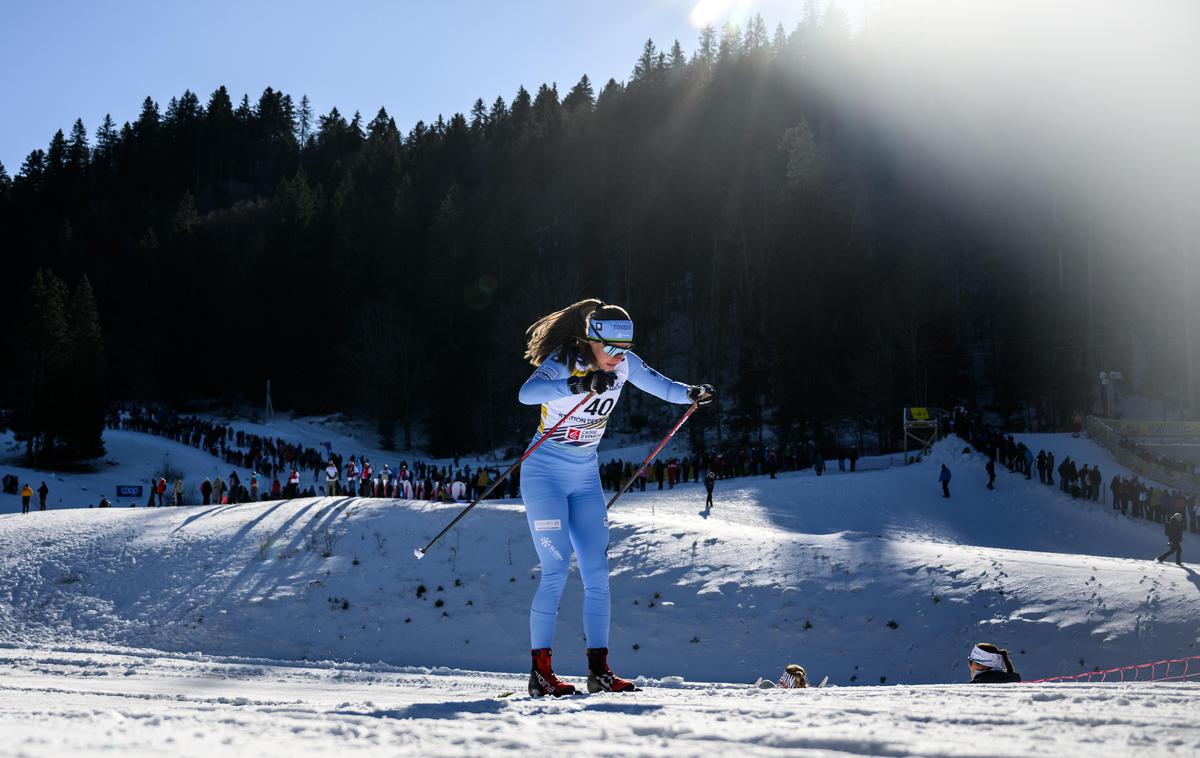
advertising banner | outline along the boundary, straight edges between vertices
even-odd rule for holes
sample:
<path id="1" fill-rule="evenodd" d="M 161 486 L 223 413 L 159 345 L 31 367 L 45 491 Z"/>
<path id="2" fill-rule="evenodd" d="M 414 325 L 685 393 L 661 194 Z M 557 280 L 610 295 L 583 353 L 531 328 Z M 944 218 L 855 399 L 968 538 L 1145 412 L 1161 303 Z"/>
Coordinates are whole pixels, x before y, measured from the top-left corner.
<path id="1" fill-rule="evenodd" d="M 1115 426 L 1120 424 L 1141 423 L 1148 428 L 1161 422 L 1127 422 L 1088 416 L 1086 422 L 1088 436 L 1105 447 L 1119 463 L 1142 477 L 1166 485 L 1171 488 L 1200 493 L 1200 478 L 1194 474 L 1165 467 L 1150 459 L 1142 448 L 1132 443 L 1133 438 L 1139 435 L 1116 431 Z M 1185 424 L 1197 422 L 1164 422 L 1174 424 Z"/>
<path id="2" fill-rule="evenodd" d="M 1134 437 L 1200 437 L 1200 421 L 1141 421 L 1106 419 L 1098 419 L 1119 435 Z"/>

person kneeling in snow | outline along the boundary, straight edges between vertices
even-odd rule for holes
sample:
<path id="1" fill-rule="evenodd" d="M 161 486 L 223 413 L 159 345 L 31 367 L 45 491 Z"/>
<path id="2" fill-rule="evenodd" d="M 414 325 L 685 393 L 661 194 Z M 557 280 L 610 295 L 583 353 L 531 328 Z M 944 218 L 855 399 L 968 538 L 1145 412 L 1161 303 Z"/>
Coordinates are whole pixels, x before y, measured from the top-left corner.
<path id="1" fill-rule="evenodd" d="M 780 688 L 807 688 L 806 670 L 801 666 L 797 664 L 790 664 L 785 667 L 785 671 L 778 683 Z"/>
<path id="2" fill-rule="evenodd" d="M 793 663 L 787 665 L 783 674 L 777 682 L 759 677 L 754 686 L 760 689 L 771 689 L 775 688 L 794 689 L 809 688 L 809 684 L 806 675 L 806 670 L 798 664 Z M 821 687 L 826 681 L 822 681 L 817 687 Z"/>
<path id="3" fill-rule="evenodd" d="M 1014 670 L 1007 650 L 999 648 L 991 643 L 982 642 L 975 645 L 968 656 L 968 665 L 971 675 L 970 683 L 1010 683 L 1022 681 L 1020 675 Z"/>

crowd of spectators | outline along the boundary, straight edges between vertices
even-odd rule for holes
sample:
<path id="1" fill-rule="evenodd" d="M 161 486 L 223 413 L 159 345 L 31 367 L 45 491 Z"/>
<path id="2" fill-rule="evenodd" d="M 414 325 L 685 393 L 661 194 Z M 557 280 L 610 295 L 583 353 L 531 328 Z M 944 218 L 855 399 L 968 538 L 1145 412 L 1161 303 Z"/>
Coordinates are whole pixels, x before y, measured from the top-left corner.
<path id="1" fill-rule="evenodd" d="M 355 453 L 345 457 L 327 444 L 320 450 L 274 437 L 255 434 L 211 420 L 139 407 L 110 412 L 107 421 L 108 428 L 139 432 L 168 438 L 216 456 L 232 467 L 228 477 L 205 478 L 199 486 L 201 505 L 324 495 L 345 495 L 446 501 L 472 499 L 486 491 L 499 473 L 494 467 L 451 464 L 402 460 L 377 465 L 365 454 Z M 172 485 L 163 476 L 151 483 L 147 506 L 182 504 L 186 490 L 180 477 Z M 516 475 L 492 492 L 489 497 L 515 497 L 520 479 Z"/>
<path id="2" fill-rule="evenodd" d="M 635 485 L 642 492 L 649 486 L 660 490 L 684 483 L 699 483 L 711 470 L 717 479 L 725 479 L 766 475 L 773 479 L 782 471 L 800 471 L 812 468 L 817 475 L 824 474 L 826 455 L 813 441 L 777 446 L 755 445 L 733 445 L 694 455 L 655 459 L 642 473 Z M 633 477 L 641 461 L 630 461 L 616 458 L 600 464 L 601 481 L 604 489 L 616 491 Z M 830 450 L 829 455 L 837 460 L 840 471 L 856 471 L 859 454 L 856 446 L 839 447 Z"/>
<path id="3" fill-rule="evenodd" d="M 204 479 L 193 489 L 185 485 L 186 474 L 168 471 L 150 480 L 144 500 L 147 507 L 236 503 L 327 495 L 355 495 L 365 497 L 450 501 L 473 500 L 487 492 L 501 472 L 493 466 L 460 464 L 460 459 L 440 464 L 422 460 L 375 463 L 365 454 L 336 452 L 328 442 L 319 449 L 270 436 L 255 434 L 217 421 L 139 406 L 114 409 L 106 417 L 107 428 L 142 433 L 167 438 L 217 457 L 230 467 L 229 474 Z M 635 486 L 644 491 L 648 485 L 660 490 L 688 482 L 701 483 L 711 471 L 713 480 L 757 476 L 776 477 L 779 472 L 811 469 L 818 475 L 825 473 L 827 457 L 837 460 L 839 470 L 856 472 L 859 453 L 855 446 L 835 446 L 825 451 L 812 441 L 775 446 L 747 444 L 726 446 L 698 454 L 656 460 L 642 472 Z M 599 464 L 603 488 L 615 491 L 632 478 L 640 462 L 616 459 Z M 487 495 L 492 498 L 519 497 L 520 468 Z M 4 478 L 4 491 L 17 493 L 16 477 Z M 103 495 L 98 507 L 111 507 L 112 503 Z"/>
<path id="4" fill-rule="evenodd" d="M 1135 475 L 1126 478 L 1115 474 L 1107 484 L 1107 494 L 1103 475 L 1098 464 L 1079 463 L 1065 455 L 1056 467 L 1054 451 L 1039 450 L 1036 455 L 1022 442 L 1015 440 L 1012 434 L 1005 434 L 988 427 L 979 415 L 958 407 L 952 417 L 952 430 L 991 461 L 1001 463 L 1014 473 L 1024 474 L 1030 480 L 1035 469 L 1040 482 L 1049 485 L 1056 485 L 1068 496 L 1096 502 L 1107 500 L 1110 492 L 1112 509 L 1132 518 L 1164 524 L 1177 512 L 1190 531 L 1200 534 L 1200 505 L 1196 493 L 1173 489 L 1143 482 Z"/>
<path id="5" fill-rule="evenodd" d="M 1120 447 L 1131 452 L 1141 458 L 1168 470 L 1193 476 L 1200 477 L 1200 462 L 1185 459 L 1153 451 L 1126 436 L 1122 436 L 1119 442 Z"/>
<path id="6" fill-rule="evenodd" d="M 476 499 L 487 492 L 489 498 L 517 498 L 520 493 L 520 469 L 488 493 L 500 472 L 498 468 L 468 464 L 419 461 L 374 462 L 362 452 L 345 457 L 326 442 L 321 449 L 246 431 L 214 420 L 143 407 L 128 407 L 111 410 L 106 419 L 107 428 L 153 435 L 175 441 L 221 459 L 230 469 L 228 474 L 204 478 L 194 489 L 185 485 L 186 474 L 168 470 L 150 480 L 144 503 L 149 507 L 249 503 L 260 500 L 354 494 L 360 497 L 452 501 Z M 712 473 L 714 481 L 746 476 L 776 476 L 782 471 L 814 470 L 819 477 L 826 469 L 826 455 L 812 440 L 782 445 L 733 445 L 695 455 L 657 459 L 644 470 L 635 485 L 644 491 L 648 485 L 662 490 L 686 482 L 699 483 Z M 638 462 L 616 458 L 599 465 L 603 487 L 615 492 L 634 476 Z M 842 471 L 858 470 L 858 447 L 846 446 L 827 451 Z M 5 476 L 4 491 L 17 494 L 16 477 Z M 112 507 L 107 497 L 101 497 L 98 507 Z"/>
<path id="7" fill-rule="evenodd" d="M 364 454 L 335 452 L 327 442 L 319 449 L 239 429 L 213 420 L 139 406 L 111 410 L 105 421 L 109 429 L 144 433 L 176 441 L 221 459 L 230 469 L 228 475 L 205 478 L 193 489 L 185 485 L 186 474 L 170 471 L 151 479 L 144 498 L 147 508 L 191 504 L 208 505 L 331 495 L 450 501 L 473 500 L 487 492 L 501 472 L 496 467 L 461 465 L 458 457 L 451 463 L 400 460 L 379 465 Z M 656 460 L 642 472 L 635 486 L 644 491 L 648 485 L 660 490 L 688 482 L 701 483 L 711 471 L 714 480 L 763 475 L 774 478 L 782 471 L 813 470 L 819 476 L 826 470 L 826 458 L 836 459 L 840 471 L 856 471 L 859 454 L 855 446 L 836 446 L 824 451 L 812 441 L 774 446 L 746 444 L 726 446 L 699 454 Z M 615 458 L 599 465 L 603 488 L 615 491 L 632 478 L 639 463 Z M 520 468 L 488 494 L 489 498 L 519 497 Z M 4 476 L 4 492 L 18 494 L 17 477 Z M 112 507 L 106 495 L 100 497 L 99 507 Z"/>

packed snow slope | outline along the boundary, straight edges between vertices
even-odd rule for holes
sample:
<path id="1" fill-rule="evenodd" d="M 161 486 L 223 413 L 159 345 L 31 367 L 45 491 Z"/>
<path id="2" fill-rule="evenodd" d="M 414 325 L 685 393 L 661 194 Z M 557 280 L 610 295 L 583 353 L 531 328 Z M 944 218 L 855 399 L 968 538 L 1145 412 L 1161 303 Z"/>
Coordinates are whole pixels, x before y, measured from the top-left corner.
<path id="1" fill-rule="evenodd" d="M 399 669 L 384 666 L 284 665 L 269 661 L 169 655 L 133 650 L 106 654 L 0 648 L 0 756 L 128 755 L 215 756 L 379 755 L 446 756 L 468 755 L 707 756 L 1048 756 L 1195 756 L 1200 749 L 1194 684 L 990 685 L 863 686 L 802 690 L 758 690 L 744 685 L 649 681 L 642 693 L 533 700 L 522 693 L 512 675 L 455 670 Z"/>
<path id="2" fill-rule="evenodd" d="M 796 660 L 837 685 L 958 682 L 965 680 L 965 655 L 975 641 L 992 641 L 1010 649 L 1027 679 L 1195 653 L 1200 622 L 1200 576 L 1191 566 L 1159 565 L 1151 559 L 1165 548 L 1160 526 L 1116 516 L 1107 505 L 1072 501 L 1054 488 L 1002 471 L 995 492 L 985 490 L 982 457 L 961 454 L 962 442 L 947 439 L 922 463 L 882 470 L 815 476 L 810 472 L 720 481 L 713 512 L 702 513 L 703 489 L 693 484 L 625 496 L 612 511 L 613 664 L 624 676 L 682 676 L 691 681 L 750 682 Z M 0 640 L 11 645 L 102 650 L 106 645 L 216 655 L 520 672 L 528 667 L 527 610 L 539 573 L 520 502 L 488 502 L 470 515 L 420 562 L 412 554 L 455 515 L 462 505 L 349 498 L 320 498 L 203 508 L 72 510 L 0 515 Z M 566 675 L 584 674 L 580 586 L 573 577 L 564 595 L 556 644 L 556 668 Z M 1055 453 L 1101 464 L 1106 478 L 1117 470 L 1088 440 L 1052 437 Z M 952 499 L 942 499 L 935 477 L 943 460 L 953 469 Z"/>

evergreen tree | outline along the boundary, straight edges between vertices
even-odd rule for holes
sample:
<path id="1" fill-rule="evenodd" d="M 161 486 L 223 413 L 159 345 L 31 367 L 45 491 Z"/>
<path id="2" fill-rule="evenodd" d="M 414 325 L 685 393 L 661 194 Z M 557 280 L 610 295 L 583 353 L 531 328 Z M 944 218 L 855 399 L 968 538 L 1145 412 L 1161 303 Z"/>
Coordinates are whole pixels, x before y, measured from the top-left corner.
<path id="1" fill-rule="evenodd" d="M 296 122 L 297 116 L 297 110 L 291 95 L 284 93 L 281 99 L 282 119 L 292 126 L 292 134 L 293 140 L 298 127 Z"/>
<path id="2" fill-rule="evenodd" d="M 604 105 L 617 99 L 624 89 L 614 78 L 610 78 L 601 92 L 597 99 L 596 107 L 600 108 Z"/>
<path id="3" fill-rule="evenodd" d="M 63 132 L 60 128 L 55 133 L 46 152 L 45 168 L 49 176 L 55 176 L 61 173 L 66 166 L 67 162 L 67 143 Z"/>
<path id="4" fill-rule="evenodd" d="M 303 171 L 298 171 L 291 179 L 282 182 L 276 194 L 276 201 L 279 205 L 283 222 L 291 228 L 303 229 L 309 226 L 316 212 L 317 199 L 310 187 Z"/>
<path id="5" fill-rule="evenodd" d="M 196 95 L 191 90 L 186 90 L 180 98 L 172 97 L 162 119 L 163 126 L 177 130 L 188 128 L 203 119 L 203 109 Z"/>
<path id="6" fill-rule="evenodd" d="M 144 100 L 140 114 L 134 125 L 134 131 L 137 139 L 144 145 L 149 145 L 157 133 L 160 122 L 159 106 L 148 96 Z"/>
<path id="7" fill-rule="evenodd" d="M 702 28 L 698 46 L 694 54 L 694 60 L 704 69 L 708 69 L 715 63 L 718 52 L 718 45 L 716 31 L 714 27 L 710 24 Z"/>
<path id="8" fill-rule="evenodd" d="M 347 127 L 345 120 L 341 115 L 336 107 L 333 107 L 328 114 L 319 118 L 317 141 L 320 143 L 329 143 L 336 142 L 345 134 Z"/>
<path id="9" fill-rule="evenodd" d="M 115 123 L 110 114 L 106 113 L 104 118 L 96 133 L 96 144 L 95 151 L 98 157 L 108 158 L 112 153 L 117 143 L 119 136 Z"/>
<path id="10" fill-rule="evenodd" d="M 471 114 L 470 128 L 474 133 L 478 134 L 487 126 L 488 122 L 486 107 L 482 98 L 477 98 L 472 107 Z"/>
<path id="11" fill-rule="evenodd" d="M 536 131 L 536 136 L 541 138 L 555 131 L 559 127 L 561 111 L 556 85 L 547 86 L 544 82 L 540 87 L 532 105 L 533 124 Z"/>
<path id="12" fill-rule="evenodd" d="M 254 117 L 254 111 L 251 105 L 247 94 L 244 93 L 242 98 L 237 107 L 233 112 L 233 118 L 235 122 L 244 125 L 249 125 Z"/>
<path id="13" fill-rule="evenodd" d="M 313 111 L 308 97 L 305 93 L 301 99 L 299 108 L 297 112 L 297 128 L 296 137 L 301 146 L 306 146 L 312 134 L 313 116 Z"/>
<path id="14" fill-rule="evenodd" d="M 761 14 L 755 14 L 748 25 L 745 33 L 744 48 L 745 52 L 752 54 L 762 52 L 768 49 L 769 39 L 766 24 Z"/>
<path id="15" fill-rule="evenodd" d="M 158 236 L 152 227 L 146 227 L 138 242 L 137 246 L 144 268 L 153 265 L 159 246 Z"/>
<path id="16" fill-rule="evenodd" d="M 385 108 L 381 107 L 374 118 L 369 123 L 367 129 L 367 135 L 368 139 L 381 139 L 398 136 L 394 133 L 395 127 Z"/>
<path id="17" fill-rule="evenodd" d="M 687 58 L 677 38 L 673 43 L 670 52 L 669 60 L 667 65 L 671 73 L 677 80 L 683 76 L 687 66 Z"/>
<path id="18" fill-rule="evenodd" d="M 563 109 L 570 113 L 578 111 L 589 112 L 593 109 L 595 101 L 594 91 L 588 77 L 585 73 L 579 81 L 569 92 L 562 102 Z"/>
<path id="19" fill-rule="evenodd" d="M 64 430 L 64 405 L 73 390 L 67 380 L 67 370 L 70 364 L 70 338 L 66 314 L 67 294 L 66 287 L 51 271 L 37 270 L 18 318 L 19 326 L 12 338 L 14 347 L 9 358 L 10 364 L 5 372 L 11 382 L 12 412 L 10 424 L 18 441 L 26 444 L 26 458 L 31 462 L 40 462 L 52 459 L 58 438 Z"/>
<path id="20" fill-rule="evenodd" d="M 733 22 L 729 22 L 724 26 L 718 48 L 717 57 L 718 62 L 727 62 L 737 57 L 742 52 L 742 37 L 739 26 Z"/>
<path id="21" fill-rule="evenodd" d="M 507 120 L 509 113 L 505 102 L 503 98 L 498 96 L 493 103 L 489 112 L 488 119 L 489 124 L 493 125 L 497 125 L 501 124 Z"/>
<path id="22" fill-rule="evenodd" d="M 528 122 L 532 106 L 531 97 L 527 90 L 522 86 L 520 86 L 509 111 L 509 115 L 511 122 L 518 132 L 522 132 Z"/>
<path id="23" fill-rule="evenodd" d="M 777 56 L 782 54 L 787 44 L 787 35 L 782 23 L 778 23 L 775 29 L 771 44 L 772 53 Z"/>
<path id="24" fill-rule="evenodd" d="M 231 99 L 226 88 L 222 85 L 215 90 L 210 97 L 206 111 L 207 121 L 211 124 L 227 123 L 233 121 L 233 108 Z"/>
<path id="25" fill-rule="evenodd" d="M 87 166 L 90 156 L 90 149 L 87 134 L 82 119 L 77 119 L 73 126 L 67 148 L 67 165 L 75 172 L 80 172 Z"/>
<path id="26" fill-rule="evenodd" d="M 633 70 L 632 83 L 645 83 L 653 80 L 658 69 L 659 58 L 656 47 L 652 39 L 647 39 L 643 46 L 642 52 Z"/>
<path id="27" fill-rule="evenodd" d="M 27 186 L 34 190 L 39 189 L 43 184 L 45 176 L 46 153 L 40 149 L 34 149 L 24 160 L 17 176 L 17 183 Z"/>
<path id="28" fill-rule="evenodd" d="M 69 332 L 68 345 L 69 356 L 67 369 L 70 389 L 61 400 L 64 413 L 63 442 L 65 446 L 64 456 L 74 460 L 98 457 L 104 453 L 102 438 L 106 406 L 104 353 L 99 316 L 94 293 L 88 278 L 84 275 L 73 293 L 70 301 L 68 323 Z"/>
<path id="29" fill-rule="evenodd" d="M 177 235 L 189 235 L 199 226 L 200 218 L 196 208 L 194 198 L 190 192 L 185 191 L 172 218 L 171 225 L 172 232 Z"/>
<path id="30" fill-rule="evenodd" d="M 293 120 L 294 116 L 290 98 L 268 86 L 261 95 L 253 112 L 259 134 L 271 145 L 286 144 L 293 140 L 296 129 Z"/>

